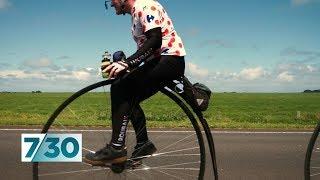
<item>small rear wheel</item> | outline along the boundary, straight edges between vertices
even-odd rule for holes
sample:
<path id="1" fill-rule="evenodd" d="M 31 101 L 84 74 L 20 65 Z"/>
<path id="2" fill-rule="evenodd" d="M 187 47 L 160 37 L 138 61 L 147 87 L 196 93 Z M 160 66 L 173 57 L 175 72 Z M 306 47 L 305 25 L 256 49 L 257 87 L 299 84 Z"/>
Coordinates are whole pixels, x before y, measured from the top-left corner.
<path id="1" fill-rule="evenodd" d="M 307 150 L 305 160 L 304 170 L 305 180 L 315 180 L 320 179 L 320 139 L 319 135 L 320 129 L 320 121 L 319 121 L 309 141 L 308 147 Z"/>

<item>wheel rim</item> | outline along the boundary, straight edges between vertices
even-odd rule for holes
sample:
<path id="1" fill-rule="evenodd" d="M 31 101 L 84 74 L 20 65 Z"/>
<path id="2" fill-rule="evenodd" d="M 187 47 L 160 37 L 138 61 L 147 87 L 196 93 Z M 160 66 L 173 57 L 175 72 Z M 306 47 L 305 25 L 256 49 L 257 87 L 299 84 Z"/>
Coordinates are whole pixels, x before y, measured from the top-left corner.
<path id="1" fill-rule="evenodd" d="M 320 140 L 319 136 L 320 126 L 320 122 L 319 122 L 313 133 L 309 142 L 309 143 L 306 155 L 305 164 L 305 179 L 308 180 L 313 180 L 320 179 Z"/>

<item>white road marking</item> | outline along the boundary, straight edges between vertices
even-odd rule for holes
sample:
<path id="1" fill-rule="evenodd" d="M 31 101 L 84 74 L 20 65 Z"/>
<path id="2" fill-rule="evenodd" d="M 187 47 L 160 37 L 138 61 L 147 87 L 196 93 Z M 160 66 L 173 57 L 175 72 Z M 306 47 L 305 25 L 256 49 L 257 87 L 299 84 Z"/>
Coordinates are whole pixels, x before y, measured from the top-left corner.
<path id="1" fill-rule="evenodd" d="M 310 134 L 314 133 L 311 131 L 236 131 L 238 130 L 233 131 L 229 130 L 228 131 L 218 130 L 211 130 L 211 133 L 216 134 Z M 60 129 L 54 129 L 49 131 L 54 132 L 109 132 L 113 131 L 109 129 L 107 130 L 87 129 L 74 129 L 70 130 Z M 159 130 L 148 130 L 148 132 L 153 133 L 194 133 L 194 131 L 178 131 L 180 130 L 175 131 L 171 131 L 163 130 L 165 131 Z M 41 131 L 41 129 L 28 129 L 10 128 L 4 129 L 6 128 L 1 129 L 0 127 L 0 131 L 36 131 L 40 133 Z M 135 132 L 133 131 L 127 131 L 130 132 Z"/>

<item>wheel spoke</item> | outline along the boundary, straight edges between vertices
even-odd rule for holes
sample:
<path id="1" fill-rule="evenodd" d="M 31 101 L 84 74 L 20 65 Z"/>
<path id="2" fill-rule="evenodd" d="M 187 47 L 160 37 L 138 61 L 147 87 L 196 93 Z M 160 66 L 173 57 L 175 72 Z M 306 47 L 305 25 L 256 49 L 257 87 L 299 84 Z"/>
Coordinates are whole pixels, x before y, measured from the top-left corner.
<path id="1" fill-rule="evenodd" d="M 197 176 L 191 175 L 186 172 L 195 171 L 199 171 L 199 169 L 193 168 L 160 168 L 160 169 L 168 171 L 175 171 L 173 172 L 180 175 L 178 176 L 186 176 L 194 178 L 192 179 L 197 179 Z M 183 170 L 183 172 L 179 172 L 182 170 Z"/>
<path id="2" fill-rule="evenodd" d="M 172 167 L 185 165 L 196 164 L 200 163 L 200 161 L 196 161 L 198 162 L 191 162 L 181 163 L 166 165 L 155 167 L 139 168 L 131 170 L 132 171 L 147 170 L 159 169 L 167 167 Z M 197 168 L 193 169 L 196 170 L 196 169 Z"/>
<path id="3" fill-rule="evenodd" d="M 320 173 L 315 173 L 317 174 L 312 174 L 309 176 L 316 176 L 320 175 Z"/>
<path id="4" fill-rule="evenodd" d="M 194 133 L 192 134 L 177 141 L 165 147 L 158 151 L 160 152 L 168 148 L 173 146 L 182 141 L 190 137 L 195 135 L 197 133 Z"/>
<path id="5" fill-rule="evenodd" d="M 159 169 L 155 170 L 159 172 L 160 172 L 175 179 L 177 179 L 184 180 L 178 177 L 170 174 L 169 174 Z"/>
<path id="6" fill-rule="evenodd" d="M 143 158 L 157 157 L 161 157 L 162 155 L 167 154 L 178 152 L 191 150 L 198 149 L 200 148 L 198 147 L 194 147 L 192 148 L 188 148 L 176 150 L 165 152 L 152 154 L 152 155 L 141 156 L 139 157 L 129 159 L 132 160 Z M 178 156 L 182 156 L 184 154 L 178 154 Z M 192 154 L 195 155 L 201 155 L 199 154 Z M 171 155 L 174 156 L 176 155 Z"/>

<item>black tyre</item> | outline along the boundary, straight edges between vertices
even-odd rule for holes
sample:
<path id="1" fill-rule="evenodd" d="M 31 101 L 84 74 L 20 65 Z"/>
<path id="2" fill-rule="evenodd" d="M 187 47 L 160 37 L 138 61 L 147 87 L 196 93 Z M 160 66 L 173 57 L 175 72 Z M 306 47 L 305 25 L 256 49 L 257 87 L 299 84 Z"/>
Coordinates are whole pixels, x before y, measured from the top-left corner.
<path id="1" fill-rule="evenodd" d="M 158 149 L 155 155 L 142 160 L 142 166 L 134 169 L 125 169 L 119 174 L 113 173 L 110 167 L 92 167 L 82 163 L 33 163 L 33 180 L 44 179 L 97 179 L 153 179 L 161 177 L 168 179 L 203 179 L 205 170 L 205 148 L 201 130 L 193 114 L 183 101 L 171 92 L 164 89 L 166 95 L 178 105 L 172 112 L 162 112 L 165 113 L 176 113 L 188 120 L 189 125 L 192 129 L 188 131 L 183 131 L 170 129 L 164 132 L 160 131 L 148 132 L 150 138 Z M 102 147 L 110 140 L 111 132 L 109 127 L 111 123 L 110 119 L 111 115 L 110 111 L 111 105 L 108 91 L 113 80 L 106 80 L 91 85 L 75 93 L 68 98 L 58 107 L 47 121 L 40 133 L 76 133 L 81 132 L 83 137 L 83 155 L 88 151 L 96 150 Z M 129 157 L 130 153 L 129 148 L 133 148 L 135 141 L 135 133 L 129 125 L 127 135 L 127 143 Z M 103 127 L 95 128 L 92 132 L 87 125 L 91 124 L 99 124 Z M 73 127 L 68 126 L 70 122 L 78 127 Z M 167 136 L 171 133 L 175 134 L 168 139 Z"/>
<path id="2" fill-rule="evenodd" d="M 305 180 L 313 180 L 320 179 L 320 138 L 317 136 L 319 136 L 320 126 L 320 121 L 319 121 L 310 139 L 308 146 L 306 155 L 305 160 L 304 170 Z"/>

